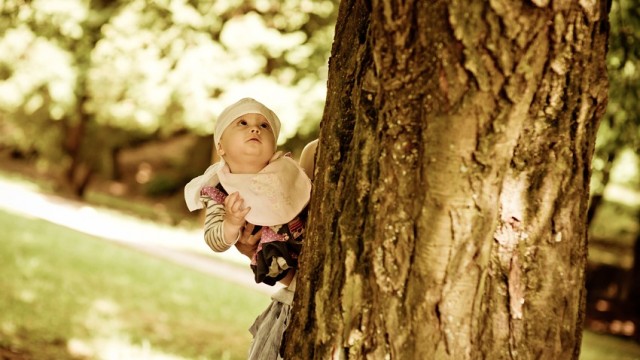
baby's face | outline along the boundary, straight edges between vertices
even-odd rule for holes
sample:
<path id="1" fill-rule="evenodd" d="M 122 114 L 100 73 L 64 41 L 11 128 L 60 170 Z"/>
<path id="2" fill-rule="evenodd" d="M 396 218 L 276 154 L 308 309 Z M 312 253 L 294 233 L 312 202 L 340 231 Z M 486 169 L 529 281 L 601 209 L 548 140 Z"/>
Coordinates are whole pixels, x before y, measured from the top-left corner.
<path id="1" fill-rule="evenodd" d="M 263 115 L 255 113 L 249 113 L 241 116 L 237 118 L 226 128 L 222 134 L 218 148 L 219 153 L 229 165 L 232 170 L 249 167 L 256 165 L 257 172 L 267 165 L 275 151 L 275 137 L 272 129 L 268 121 Z M 262 165 L 258 170 L 257 165 Z"/>

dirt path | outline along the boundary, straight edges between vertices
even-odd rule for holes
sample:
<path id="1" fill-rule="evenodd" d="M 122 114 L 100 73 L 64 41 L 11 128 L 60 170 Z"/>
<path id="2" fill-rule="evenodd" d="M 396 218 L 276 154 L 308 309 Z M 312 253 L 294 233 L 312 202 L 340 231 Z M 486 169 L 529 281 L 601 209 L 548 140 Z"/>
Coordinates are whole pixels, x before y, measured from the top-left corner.
<path id="1" fill-rule="evenodd" d="M 94 207 L 72 200 L 39 192 L 36 187 L 25 183 L 17 183 L 0 178 L 0 209 L 26 216 L 43 219 L 57 224 L 141 251 L 237 284 L 265 294 L 270 294 L 279 288 L 255 283 L 248 259 L 234 248 L 224 253 L 215 253 L 209 249 L 202 239 L 202 233 L 158 224 L 133 217 L 108 209 Z"/>

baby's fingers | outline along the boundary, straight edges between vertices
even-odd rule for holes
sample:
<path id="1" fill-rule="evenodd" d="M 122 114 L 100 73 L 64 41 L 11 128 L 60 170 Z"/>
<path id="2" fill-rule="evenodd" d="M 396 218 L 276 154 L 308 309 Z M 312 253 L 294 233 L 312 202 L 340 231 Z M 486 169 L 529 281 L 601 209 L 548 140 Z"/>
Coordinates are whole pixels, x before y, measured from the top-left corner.
<path id="1" fill-rule="evenodd" d="M 242 212 L 246 209 L 244 205 L 244 201 L 241 199 L 239 199 L 230 205 L 230 211 L 234 213 L 234 214 L 238 214 Z"/>
<path id="2" fill-rule="evenodd" d="M 230 208 L 237 200 L 239 198 L 241 199 L 238 192 L 233 192 L 235 193 L 232 193 L 224 199 L 224 206 Z"/>
<path id="3" fill-rule="evenodd" d="M 245 218 L 248 213 L 249 213 L 251 209 L 250 207 L 245 207 L 247 208 L 244 208 L 237 213 L 236 213 L 238 217 L 240 217 Z"/>
<path id="4" fill-rule="evenodd" d="M 234 192 L 226 198 L 224 204 L 225 208 L 229 211 L 236 212 L 241 210 L 244 208 L 243 203 L 244 205 L 244 201 L 237 192 Z"/>

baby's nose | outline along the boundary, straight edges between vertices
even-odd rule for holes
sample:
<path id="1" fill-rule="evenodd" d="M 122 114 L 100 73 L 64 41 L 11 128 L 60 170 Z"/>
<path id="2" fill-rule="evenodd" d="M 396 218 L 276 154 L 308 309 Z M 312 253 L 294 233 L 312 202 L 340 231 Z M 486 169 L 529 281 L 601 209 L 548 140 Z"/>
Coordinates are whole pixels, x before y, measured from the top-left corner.
<path id="1" fill-rule="evenodd" d="M 260 128 L 256 126 L 255 126 L 251 128 L 251 132 L 254 133 L 260 133 Z"/>

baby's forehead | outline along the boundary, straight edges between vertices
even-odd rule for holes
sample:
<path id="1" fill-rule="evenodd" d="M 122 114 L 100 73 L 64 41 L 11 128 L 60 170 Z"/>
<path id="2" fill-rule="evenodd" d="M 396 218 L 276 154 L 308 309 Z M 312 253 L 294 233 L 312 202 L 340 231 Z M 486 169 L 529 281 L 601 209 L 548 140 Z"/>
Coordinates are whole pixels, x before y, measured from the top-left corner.
<path id="1" fill-rule="evenodd" d="M 243 119 L 259 120 L 268 121 L 266 117 L 263 115 L 259 113 L 247 113 L 237 117 L 237 118 L 233 120 L 236 121 Z"/>

